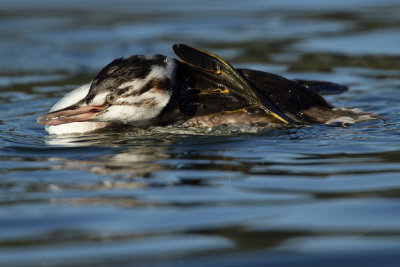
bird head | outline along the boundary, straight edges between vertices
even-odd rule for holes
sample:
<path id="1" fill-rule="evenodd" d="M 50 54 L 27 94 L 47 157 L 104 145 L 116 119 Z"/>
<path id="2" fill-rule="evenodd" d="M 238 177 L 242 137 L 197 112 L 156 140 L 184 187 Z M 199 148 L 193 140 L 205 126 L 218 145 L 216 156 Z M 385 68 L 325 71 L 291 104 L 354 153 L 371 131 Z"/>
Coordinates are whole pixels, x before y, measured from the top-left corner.
<path id="1" fill-rule="evenodd" d="M 38 123 L 46 125 L 57 125 L 74 122 L 94 121 L 99 122 L 126 123 L 139 126 L 148 124 L 153 119 L 159 115 L 171 98 L 176 64 L 175 60 L 162 55 L 157 55 L 149 57 L 136 55 L 126 59 L 122 58 L 116 59 L 102 69 L 92 81 L 88 94 L 76 103 L 64 108 L 50 112 L 38 118 Z"/>

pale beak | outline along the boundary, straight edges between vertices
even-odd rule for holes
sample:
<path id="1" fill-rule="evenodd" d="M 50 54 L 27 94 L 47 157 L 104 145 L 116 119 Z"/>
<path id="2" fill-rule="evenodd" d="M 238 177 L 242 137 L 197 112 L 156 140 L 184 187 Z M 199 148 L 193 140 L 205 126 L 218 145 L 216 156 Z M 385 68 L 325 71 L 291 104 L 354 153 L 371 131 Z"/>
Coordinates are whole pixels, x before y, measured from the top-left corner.
<path id="1" fill-rule="evenodd" d="M 106 108 L 105 106 L 82 106 L 77 103 L 68 107 L 55 111 L 45 114 L 37 119 L 37 123 L 45 125 L 57 125 L 74 122 L 82 122 L 90 120 L 96 114 Z"/>

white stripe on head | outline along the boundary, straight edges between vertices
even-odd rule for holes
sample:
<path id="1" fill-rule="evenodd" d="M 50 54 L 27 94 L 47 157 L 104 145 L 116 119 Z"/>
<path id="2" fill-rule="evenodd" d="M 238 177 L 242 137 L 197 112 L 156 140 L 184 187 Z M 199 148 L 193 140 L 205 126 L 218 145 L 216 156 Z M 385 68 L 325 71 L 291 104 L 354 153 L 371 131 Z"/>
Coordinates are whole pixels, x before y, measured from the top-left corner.
<path id="1" fill-rule="evenodd" d="M 139 90 L 151 80 L 154 79 L 163 79 L 167 78 L 171 80 L 173 79 L 174 74 L 176 65 L 173 59 L 169 58 L 165 58 L 166 64 L 166 66 L 154 65 L 149 73 L 145 78 L 135 79 L 134 80 L 123 83 L 117 88 L 120 89 L 124 89 L 129 87 L 133 87 L 128 91 L 133 92 Z"/>

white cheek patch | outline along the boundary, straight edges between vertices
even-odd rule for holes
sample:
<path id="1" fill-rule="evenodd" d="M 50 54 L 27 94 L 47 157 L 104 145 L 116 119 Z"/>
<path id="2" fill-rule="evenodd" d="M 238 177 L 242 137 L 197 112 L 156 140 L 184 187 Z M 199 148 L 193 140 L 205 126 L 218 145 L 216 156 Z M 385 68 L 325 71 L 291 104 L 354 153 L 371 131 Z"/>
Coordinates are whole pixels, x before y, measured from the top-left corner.
<path id="1" fill-rule="evenodd" d="M 125 123 L 129 121 L 129 117 L 132 111 L 132 107 L 124 105 L 112 105 L 114 106 L 110 106 L 107 110 L 107 112 L 101 113 L 100 114 L 95 116 L 95 118 L 100 120 L 103 121 L 112 121 Z"/>
<path id="2" fill-rule="evenodd" d="M 148 121 L 155 117 L 158 113 L 150 111 L 146 108 L 127 105 L 115 105 L 108 107 L 107 112 L 97 115 L 93 118 L 100 121 L 113 122 L 123 123 L 135 125 L 144 125 L 148 123 Z"/>
<path id="3" fill-rule="evenodd" d="M 128 100 L 126 98 L 124 102 L 117 102 L 109 107 L 105 112 L 100 113 L 92 118 L 98 121 L 119 122 L 131 124 L 136 125 L 144 125 L 150 120 L 158 116 L 170 100 L 170 93 L 167 91 L 164 93 L 155 92 L 151 90 L 141 95 Z"/>
<path id="4" fill-rule="evenodd" d="M 108 94 L 107 92 L 104 92 L 97 94 L 92 100 L 89 104 L 92 105 L 103 105 L 105 102 L 106 97 Z"/>
<path id="5" fill-rule="evenodd" d="M 160 113 L 168 103 L 170 99 L 170 92 L 166 91 L 162 93 L 158 92 L 159 91 L 155 92 L 151 90 L 135 98 L 128 102 L 133 109 L 131 114 L 131 118 L 128 118 L 129 121 L 133 121 L 143 119 L 147 120 L 155 117 L 160 114 Z"/>

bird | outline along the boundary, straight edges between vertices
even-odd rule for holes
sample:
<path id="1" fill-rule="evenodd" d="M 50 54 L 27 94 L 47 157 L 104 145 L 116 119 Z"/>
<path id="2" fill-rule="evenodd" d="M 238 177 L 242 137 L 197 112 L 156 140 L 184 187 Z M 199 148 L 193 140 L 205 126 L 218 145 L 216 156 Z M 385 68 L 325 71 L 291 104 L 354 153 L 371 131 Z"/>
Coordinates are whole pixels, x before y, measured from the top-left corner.
<path id="1" fill-rule="evenodd" d="M 48 134 L 63 134 L 91 132 L 106 128 L 126 125 L 141 128 L 173 125 L 185 127 L 210 127 L 240 123 L 256 125 L 299 125 L 340 123 L 341 125 L 379 118 L 379 116 L 358 109 L 338 108 L 327 102 L 322 95 L 326 93 L 341 93 L 349 89 L 344 85 L 325 81 L 303 80 L 291 80 L 278 75 L 262 71 L 243 68 L 235 68 L 224 59 L 208 51 L 184 44 L 176 44 L 172 47 L 177 59 L 158 54 L 153 56 L 135 55 L 125 58 L 117 58 L 102 69 L 91 82 L 75 89 L 60 100 L 45 114 L 38 118 L 37 122 L 44 125 Z"/>

